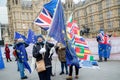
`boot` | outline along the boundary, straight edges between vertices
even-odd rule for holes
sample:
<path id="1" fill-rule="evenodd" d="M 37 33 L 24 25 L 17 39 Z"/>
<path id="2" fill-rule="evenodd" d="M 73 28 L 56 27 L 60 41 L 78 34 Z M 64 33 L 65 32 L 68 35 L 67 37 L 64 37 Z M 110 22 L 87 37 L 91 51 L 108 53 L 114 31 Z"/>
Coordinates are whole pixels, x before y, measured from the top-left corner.
<path id="1" fill-rule="evenodd" d="M 80 77 L 77 75 L 76 74 L 75 79 L 78 79 Z"/>
<path id="2" fill-rule="evenodd" d="M 69 76 L 65 79 L 68 80 L 72 80 L 72 76 Z"/>
<path id="3" fill-rule="evenodd" d="M 107 58 L 104 58 L 105 63 L 107 60 Z"/>
<path id="4" fill-rule="evenodd" d="M 102 57 L 99 57 L 99 58 L 98 62 L 102 62 Z"/>

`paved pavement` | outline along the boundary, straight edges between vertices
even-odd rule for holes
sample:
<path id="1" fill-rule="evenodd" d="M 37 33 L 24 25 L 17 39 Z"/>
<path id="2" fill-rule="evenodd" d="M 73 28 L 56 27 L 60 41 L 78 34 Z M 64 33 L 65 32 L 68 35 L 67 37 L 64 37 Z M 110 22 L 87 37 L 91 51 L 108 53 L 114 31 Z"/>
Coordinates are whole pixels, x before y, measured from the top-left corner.
<path id="1" fill-rule="evenodd" d="M 100 70 L 89 69 L 81 68 L 79 72 L 79 79 L 77 80 L 119 80 L 120 78 L 120 62 L 119 60 L 115 61 L 117 60 L 112 61 L 114 60 L 109 60 L 108 62 L 104 62 L 98 63 L 100 67 Z M 19 72 L 17 72 L 17 66 L 15 60 L 14 62 L 14 58 L 13 61 L 8 63 L 5 61 L 4 60 L 5 64 L 5 69 L 1 70 L 0 71 L 0 80 L 20 80 L 19 76 Z M 67 76 L 68 75 L 63 74 L 65 75 L 59 75 L 60 71 L 60 65 L 59 61 L 57 61 L 56 68 L 56 76 L 52 77 L 52 80 L 65 80 Z M 36 71 L 35 71 L 31 74 L 28 73 L 28 71 L 26 71 L 26 76 L 27 74 L 28 78 L 27 80 L 39 80 Z M 73 80 L 75 80 L 74 78 Z M 73 75 L 74 77 L 74 74 Z"/>

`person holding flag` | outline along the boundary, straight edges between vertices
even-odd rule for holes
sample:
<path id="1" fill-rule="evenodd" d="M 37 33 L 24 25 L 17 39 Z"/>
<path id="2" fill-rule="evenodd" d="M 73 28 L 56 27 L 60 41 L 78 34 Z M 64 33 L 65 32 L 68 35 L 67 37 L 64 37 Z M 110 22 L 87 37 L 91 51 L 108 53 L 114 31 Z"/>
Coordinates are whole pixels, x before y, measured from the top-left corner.
<path id="1" fill-rule="evenodd" d="M 50 52 L 51 48 L 55 45 L 44 41 L 45 40 L 42 35 L 38 35 L 37 37 L 37 41 L 33 47 L 33 57 L 36 58 L 36 62 L 39 62 L 40 60 L 44 60 L 45 64 L 45 68 L 47 69 L 41 72 L 38 72 L 39 80 L 51 80 L 51 67 L 52 69 L 51 58 L 48 56 L 50 56 Z"/>
<path id="2" fill-rule="evenodd" d="M 96 39 L 98 43 L 98 48 L 99 60 L 97 61 L 102 62 L 102 60 L 103 62 L 102 57 L 104 57 L 104 61 L 107 61 L 107 58 L 109 58 L 110 54 L 111 47 L 110 40 L 109 36 L 106 34 L 104 34 L 104 30 L 102 29 L 100 29 L 98 36 L 97 35 Z"/>
<path id="3" fill-rule="evenodd" d="M 26 70 L 24 70 L 25 68 L 28 69 L 28 70 L 31 74 L 31 69 L 28 63 L 27 64 L 28 58 L 27 53 L 25 49 L 25 48 L 29 46 L 27 43 L 26 44 L 22 38 L 18 38 L 16 44 L 14 46 L 15 51 L 16 49 L 16 53 L 17 63 L 20 74 L 21 79 L 25 79 L 29 78 L 25 75 L 24 71 Z"/>

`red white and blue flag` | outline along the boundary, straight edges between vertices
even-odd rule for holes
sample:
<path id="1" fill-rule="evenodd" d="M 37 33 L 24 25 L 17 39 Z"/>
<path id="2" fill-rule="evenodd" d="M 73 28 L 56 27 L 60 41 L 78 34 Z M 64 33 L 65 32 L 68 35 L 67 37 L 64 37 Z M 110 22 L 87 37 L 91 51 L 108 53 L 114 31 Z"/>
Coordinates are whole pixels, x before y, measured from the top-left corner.
<path id="1" fill-rule="evenodd" d="M 42 29 L 47 30 L 48 30 L 50 25 L 52 21 L 52 19 L 48 11 L 46 10 L 48 9 L 43 8 L 39 15 L 38 16 L 35 20 L 34 23 L 41 27 Z"/>

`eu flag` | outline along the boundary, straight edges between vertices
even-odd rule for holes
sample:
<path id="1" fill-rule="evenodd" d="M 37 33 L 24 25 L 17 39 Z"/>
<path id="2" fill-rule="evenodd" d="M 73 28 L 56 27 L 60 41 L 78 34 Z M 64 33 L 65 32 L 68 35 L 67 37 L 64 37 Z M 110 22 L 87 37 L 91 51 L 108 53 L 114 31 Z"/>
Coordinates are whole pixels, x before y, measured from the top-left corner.
<path id="1" fill-rule="evenodd" d="M 1 47 L 0 48 L 0 69 L 1 69 L 5 68 L 3 58 L 2 59 Z"/>
<path id="2" fill-rule="evenodd" d="M 27 42 L 30 43 L 35 43 L 37 39 L 37 38 L 34 32 L 30 29 L 29 29 L 28 33 L 28 37 Z"/>
<path id="3" fill-rule="evenodd" d="M 28 39 L 23 35 L 17 32 L 15 32 L 14 37 L 14 39 L 18 39 L 21 38 L 25 41 Z"/>
<path id="4" fill-rule="evenodd" d="M 53 21 L 51 25 L 51 28 L 49 32 L 49 36 L 52 37 L 57 41 L 65 45 L 65 35 L 66 31 L 65 33 L 66 27 L 65 29 L 64 15 L 61 1 L 59 0 L 58 1 L 58 5 L 57 3 L 56 11 L 53 17 Z"/>
<path id="5" fill-rule="evenodd" d="M 54 10 L 56 7 L 58 0 L 51 0 L 49 3 L 45 4 L 44 5 L 44 6 L 48 11 L 50 14 L 52 18 L 54 14 Z"/>

